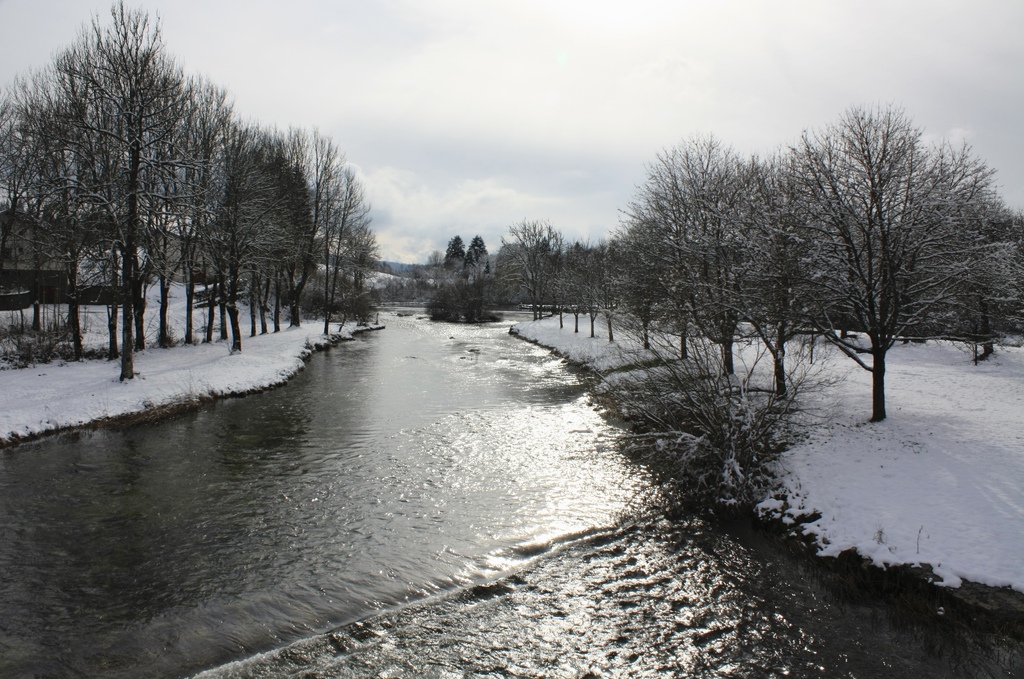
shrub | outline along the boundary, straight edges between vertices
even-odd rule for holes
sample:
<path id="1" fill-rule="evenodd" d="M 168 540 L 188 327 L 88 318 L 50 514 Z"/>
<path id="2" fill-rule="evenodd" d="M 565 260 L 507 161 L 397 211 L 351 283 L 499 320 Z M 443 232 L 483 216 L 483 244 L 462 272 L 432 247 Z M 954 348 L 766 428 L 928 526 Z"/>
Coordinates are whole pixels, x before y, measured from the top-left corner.
<path id="1" fill-rule="evenodd" d="M 775 462 L 796 435 L 792 417 L 796 410 L 797 398 L 810 379 L 802 361 L 791 361 L 798 371 L 791 371 L 788 393 L 782 397 L 774 391 L 767 353 L 753 345 L 748 347 L 753 355 L 749 362 L 739 361 L 736 375 L 725 375 L 720 347 L 709 342 L 692 342 L 687 360 L 672 356 L 668 343 L 651 354 L 658 357 L 647 365 L 604 377 L 605 389 L 622 415 L 634 424 L 638 432 L 627 438 L 629 453 L 649 465 L 662 482 L 664 495 L 674 503 L 691 507 L 745 508 L 761 500 L 775 484 Z"/>

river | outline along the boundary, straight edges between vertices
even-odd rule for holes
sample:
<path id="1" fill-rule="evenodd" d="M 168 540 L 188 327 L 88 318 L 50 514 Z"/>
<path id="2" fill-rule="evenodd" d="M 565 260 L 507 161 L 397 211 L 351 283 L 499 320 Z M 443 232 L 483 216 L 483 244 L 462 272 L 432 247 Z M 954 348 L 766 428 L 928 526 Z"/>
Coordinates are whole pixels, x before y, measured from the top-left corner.
<path id="1" fill-rule="evenodd" d="M 0 677 L 184 677 L 214 667 L 209 676 L 291 676 L 288 663 L 301 655 L 324 676 L 362 676 L 332 670 L 341 651 L 333 631 L 375 624 L 407 631 L 405 645 L 361 667 L 375 677 L 378 665 L 404 667 L 408 677 L 422 661 L 416 651 L 448 626 L 448 646 L 482 649 L 488 627 L 505 616 L 508 630 L 529 610 L 539 619 L 577 594 L 630 598 L 590 629 L 619 627 L 635 617 L 637 562 L 650 566 L 643 596 L 648 602 L 685 601 L 690 621 L 703 619 L 715 630 L 730 620 L 757 632 L 729 653 L 706 641 L 686 657 L 789 668 L 874 668 L 849 657 L 865 650 L 858 634 L 903 663 L 908 652 L 861 612 L 851 617 L 804 582 L 777 593 L 786 567 L 699 522 L 670 530 L 674 540 L 609 530 L 644 486 L 645 476 L 617 453 L 618 429 L 594 411 L 576 374 L 546 351 L 507 335 L 507 326 L 436 325 L 414 316 L 387 314 L 386 328 L 316 356 L 289 385 L 264 394 L 225 402 L 151 426 L 66 434 L 0 451 Z M 513 573 L 523 584 L 516 607 L 507 606 L 516 588 L 492 589 L 504 574 Z M 670 638 L 632 634 L 638 658 Z M 910 676 L 933 665 L 932 653 L 914 646 Z M 508 663 L 530 666 L 531 636 Z M 329 663 L 315 645 L 326 639 L 334 644 Z M 487 625 L 467 627 L 475 616 L 487 616 Z M 826 623 L 807 613 L 808 608 L 827 613 Z M 580 647 L 606 652 L 593 638 Z M 537 665 L 536 677 L 554 672 Z M 707 587 L 686 585 L 695 576 Z"/>

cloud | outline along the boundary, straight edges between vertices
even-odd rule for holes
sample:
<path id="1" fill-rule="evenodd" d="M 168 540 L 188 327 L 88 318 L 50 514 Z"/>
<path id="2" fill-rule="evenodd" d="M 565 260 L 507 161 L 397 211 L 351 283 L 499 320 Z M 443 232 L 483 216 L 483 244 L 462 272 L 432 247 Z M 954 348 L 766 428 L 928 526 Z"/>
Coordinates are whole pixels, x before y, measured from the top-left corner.
<path id="1" fill-rule="evenodd" d="M 474 235 L 481 235 L 490 249 L 497 251 L 501 239 L 510 224 L 527 217 L 557 214 L 566 208 L 565 198 L 524 192 L 496 178 L 466 179 L 455 184 L 439 188 L 431 186 L 415 173 L 392 167 L 383 167 L 366 176 L 371 202 L 388 206 L 386 214 L 375 216 L 375 227 L 384 258 L 410 262 L 423 261 L 434 249 L 442 249 L 451 236 L 460 235 L 466 241 Z"/>
<path id="2" fill-rule="evenodd" d="M 700 2 L 536 0 L 500 3 L 465 0 L 300 0 L 286 5 L 268 0 L 143 0 L 144 7 L 161 13 L 167 46 L 190 71 L 202 73 L 231 90 L 240 114 L 282 126 L 316 126 L 333 137 L 363 169 L 383 246 L 402 258 L 423 256 L 458 232 L 465 238 L 480 231 L 491 246 L 508 224 L 523 218 L 547 218 L 572 237 L 600 238 L 615 226 L 647 162 L 660 150 L 696 133 L 713 133 L 742 153 L 763 153 L 794 141 L 804 129 L 828 125 L 851 105 L 898 104 L 929 134 L 967 139 L 995 170 L 1008 204 L 1024 208 L 1024 133 L 1018 119 L 1024 104 L 1024 90 L 1016 86 L 1024 66 L 1024 43 L 1017 34 L 1024 23 L 1024 4 L 996 0 L 829 3 L 807 0 Z M 68 43 L 91 12 L 107 13 L 108 2 L 4 0 L 0 3 L 0 83 L 46 60 L 51 51 Z"/>

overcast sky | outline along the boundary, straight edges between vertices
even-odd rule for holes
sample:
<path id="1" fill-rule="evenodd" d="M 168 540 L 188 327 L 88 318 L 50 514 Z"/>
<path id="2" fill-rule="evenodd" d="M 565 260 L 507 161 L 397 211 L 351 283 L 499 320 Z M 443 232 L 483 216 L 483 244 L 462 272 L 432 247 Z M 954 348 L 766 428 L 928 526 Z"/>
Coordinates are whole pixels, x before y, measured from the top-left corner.
<path id="1" fill-rule="evenodd" d="M 202 74 L 232 92 L 239 114 L 268 124 L 316 127 L 331 134 L 361 172 L 373 205 L 374 224 L 384 259 L 418 262 L 458 233 L 466 241 L 479 233 L 493 253 L 508 225 L 525 218 L 548 219 L 568 237 L 597 239 L 611 232 L 655 153 L 698 133 L 712 133 L 742 153 L 764 153 L 794 142 L 803 130 L 829 124 L 851 105 L 897 104 L 931 137 L 965 139 L 996 171 L 1002 197 L 1011 207 L 1024 209 L 1024 3 L 1016 1 L 780 0 L 709 1 L 405 0 L 146 0 L 134 3 L 160 16 L 166 46 L 188 71 Z M 97 13 L 107 22 L 111 3 L 101 0 L 0 0 L 0 86 L 31 69 L 43 66 Z"/>

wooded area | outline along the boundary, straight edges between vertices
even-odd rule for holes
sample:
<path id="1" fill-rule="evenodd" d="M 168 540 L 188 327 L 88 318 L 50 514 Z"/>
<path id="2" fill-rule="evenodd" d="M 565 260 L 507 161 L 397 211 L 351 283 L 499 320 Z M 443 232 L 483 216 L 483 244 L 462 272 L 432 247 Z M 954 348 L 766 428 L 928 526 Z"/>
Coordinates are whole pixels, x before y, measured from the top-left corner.
<path id="1" fill-rule="evenodd" d="M 1024 217 L 1004 206 L 995 189 L 992 171 L 965 145 L 925 144 L 923 132 L 898 107 L 853 107 L 827 128 L 805 132 L 796 144 L 769 157 L 743 157 L 715 137 L 697 136 L 662 152 L 650 164 L 617 230 L 606 241 L 568 243 L 549 223 L 529 220 L 513 225 L 498 257 L 498 277 L 512 277 L 535 309 L 547 304 L 576 314 L 590 314 L 592 335 L 597 314 L 605 316 L 611 341 L 613 323 L 634 329 L 647 349 L 653 335 L 676 338 L 678 357 L 688 359 L 693 344 L 709 342 L 718 348 L 723 373 L 734 373 L 733 344 L 739 338 L 757 337 L 774 360 L 775 390 L 782 397 L 788 389 L 787 348 L 796 338 L 824 338 L 874 376 L 873 421 L 885 419 L 885 354 L 896 342 L 947 339 L 971 344 L 979 361 L 992 354 L 998 338 L 1021 333 L 1024 326 Z"/>
<path id="2" fill-rule="evenodd" d="M 158 23 L 142 10 L 128 10 L 120 3 L 113 7 L 108 24 L 96 19 L 45 68 L 16 80 L 0 99 L 0 270 L 61 271 L 67 322 L 52 331 L 67 337 L 76 360 L 83 356 L 80 310 L 84 288 L 99 286 L 108 291 L 109 359 L 121 358 L 121 380 L 134 378 L 133 351 L 145 348 L 144 320 L 151 285 L 159 291 L 159 345 L 171 345 L 166 306 L 172 281 L 182 282 L 188 300 L 183 343 L 196 342 L 193 309 L 200 302 L 208 307 L 205 341 L 213 341 L 216 309 L 220 309 L 222 338 L 230 327 L 232 352 L 242 350 L 241 307 L 250 308 L 250 333 L 280 328 L 283 321 L 299 326 L 304 309 L 323 315 L 326 331 L 333 316 L 368 315 L 364 278 L 376 263 L 376 243 L 362 184 L 334 141 L 315 130 L 267 128 L 243 119 L 235 110 L 227 91 L 199 77 L 187 75 L 165 48 Z M 34 310 L 31 332 L 44 333 L 39 287 L 10 291 L 33 296 Z"/>

